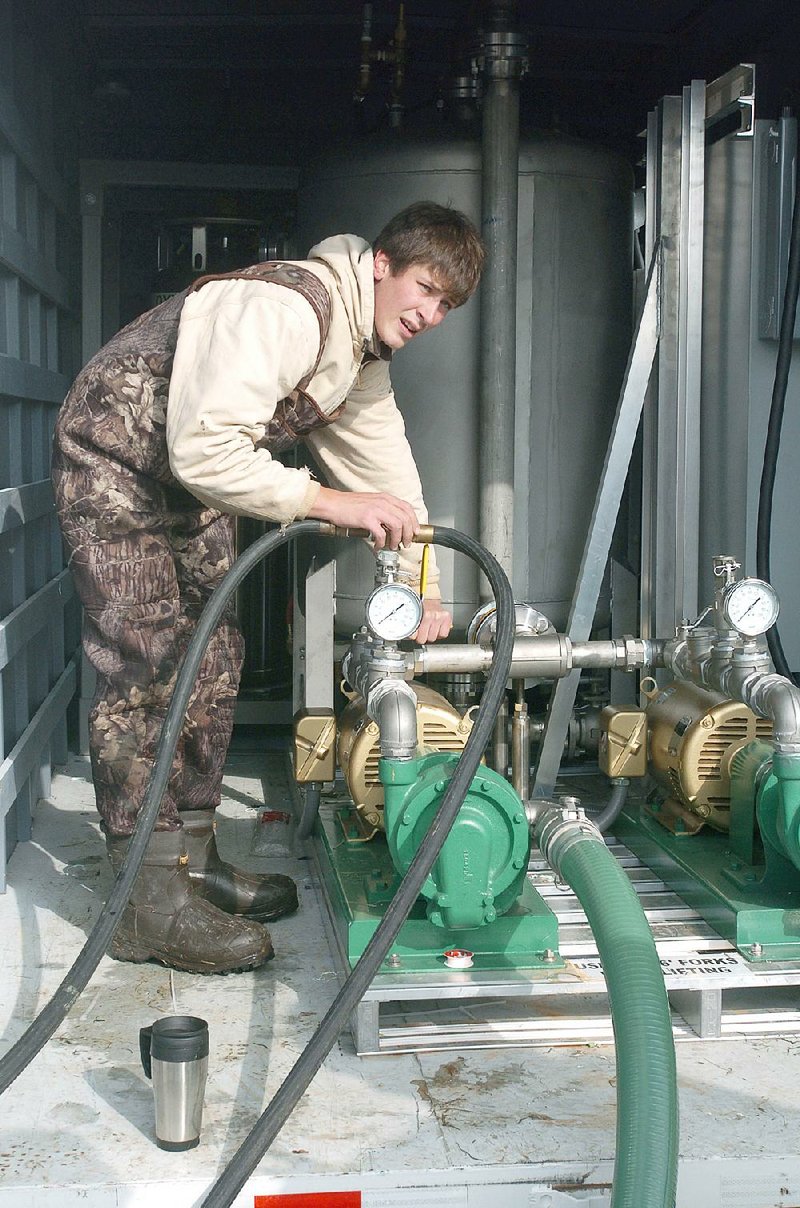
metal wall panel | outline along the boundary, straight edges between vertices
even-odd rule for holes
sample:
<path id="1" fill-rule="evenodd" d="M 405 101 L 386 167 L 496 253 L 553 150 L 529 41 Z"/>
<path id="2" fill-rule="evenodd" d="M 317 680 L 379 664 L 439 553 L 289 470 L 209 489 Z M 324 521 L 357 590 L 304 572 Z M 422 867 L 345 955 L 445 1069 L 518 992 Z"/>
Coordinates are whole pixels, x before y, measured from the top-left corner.
<path id="1" fill-rule="evenodd" d="M 51 765 L 67 759 L 66 712 L 76 688 L 75 648 L 79 638 L 78 610 L 64 561 L 49 479 L 51 435 L 57 409 L 78 366 L 79 334 L 78 297 L 79 232 L 77 208 L 77 152 L 69 132 L 78 128 L 70 93 L 76 77 L 76 63 L 66 27 L 56 29 L 43 0 L 0 0 L 0 44 L 3 48 L 0 78 L 0 888 L 4 887 L 5 863 L 16 842 L 30 836 L 31 812 L 37 800 L 49 793 Z"/>
<path id="2" fill-rule="evenodd" d="M 779 270 L 784 277 L 788 249 L 780 231 L 777 191 L 791 185 L 793 170 L 785 183 L 778 172 L 784 158 L 790 166 L 797 156 L 797 122 L 794 118 L 757 121 L 753 139 L 724 139 L 709 152 L 705 245 L 702 466 L 700 569 L 703 600 L 709 600 L 715 587 L 710 563 L 714 554 L 730 553 L 742 563 L 743 573 L 756 574 L 756 533 L 760 484 L 777 355 L 776 328 L 766 307 L 765 285 L 774 289 Z M 794 673 L 800 669 L 800 561 L 797 556 L 797 490 L 800 441 L 800 349 L 796 338 L 786 396 L 772 512 L 771 577 L 782 602 L 778 626 L 787 660 Z M 778 264 L 776 242 L 783 250 Z"/>

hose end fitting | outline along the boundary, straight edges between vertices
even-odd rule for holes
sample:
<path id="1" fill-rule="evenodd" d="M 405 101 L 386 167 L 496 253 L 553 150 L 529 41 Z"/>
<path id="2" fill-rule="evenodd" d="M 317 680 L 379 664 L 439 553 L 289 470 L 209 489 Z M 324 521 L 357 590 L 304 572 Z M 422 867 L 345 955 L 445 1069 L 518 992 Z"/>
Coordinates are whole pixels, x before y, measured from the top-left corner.
<path id="1" fill-rule="evenodd" d="M 604 844 L 603 836 L 595 824 L 587 818 L 578 798 L 571 796 L 562 796 L 557 804 L 545 803 L 548 807 L 540 812 L 534 823 L 534 837 L 542 853 L 550 866 L 560 873 L 563 856 L 575 843 L 590 840 Z"/>

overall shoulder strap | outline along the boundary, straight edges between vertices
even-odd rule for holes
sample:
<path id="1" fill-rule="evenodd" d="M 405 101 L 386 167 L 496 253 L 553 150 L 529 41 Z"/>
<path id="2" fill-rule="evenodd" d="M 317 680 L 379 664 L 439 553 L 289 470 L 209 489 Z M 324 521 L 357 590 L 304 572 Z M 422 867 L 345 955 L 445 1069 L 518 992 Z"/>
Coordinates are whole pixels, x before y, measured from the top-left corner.
<path id="1" fill-rule="evenodd" d="M 311 305 L 316 315 L 320 331 L 320 344 L 315 362 L 311 370 L 297 386 L 302 389 L 306 387 L 316 372 L 329 331 L 331 315 L 331 301 L 327 290 L 322 282 L 315 274 L 293 262 L 271 261 L 260 263 L 226 273 L 205 275 L 193 283 L 189 292 L 195 292 L 210 281 L 232 279 L 258 279 L 275 283 L 300 293 Z"/>

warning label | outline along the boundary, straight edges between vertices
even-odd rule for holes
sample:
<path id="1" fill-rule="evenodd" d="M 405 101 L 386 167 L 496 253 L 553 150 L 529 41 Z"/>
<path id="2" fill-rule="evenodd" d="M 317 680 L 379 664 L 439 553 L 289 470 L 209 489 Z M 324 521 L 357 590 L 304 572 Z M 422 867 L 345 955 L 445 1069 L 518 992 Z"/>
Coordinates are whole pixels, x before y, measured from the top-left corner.
<path id="1" fill-rule="evenodd" d="M 316 1193 L 288 1193 L 272 1195 L 255 1195 L 254 1200 L 254 1208 L 361 1208 L 362 1200 L 360 1191 L 329 1191 Z"/>
<path id="2" fill-rule="evenodd" d="M 746 964 L 736 953 L 694 954 L 685 956 L 662 958 L 660 963 L 664 977 L 708 976 L 722 975 L 740 971 L 747 968 Z M 571 958 L 570 963 L 584 972 L 602 974 L 602 964 L 598 957 L 592 958 Z"/>
<path id="3" fill-rule="evenodd" d="M 271 1195 L 255 1195 L 253 1208 L 419 1208 L 423 1204 L 428 1208 L 466 1208 L 466 1190 L 462 1188 L 408 1188 L 404 1189 L 359 1191 L 334 1191 L 307 1193 L 287 1193 Z"/>

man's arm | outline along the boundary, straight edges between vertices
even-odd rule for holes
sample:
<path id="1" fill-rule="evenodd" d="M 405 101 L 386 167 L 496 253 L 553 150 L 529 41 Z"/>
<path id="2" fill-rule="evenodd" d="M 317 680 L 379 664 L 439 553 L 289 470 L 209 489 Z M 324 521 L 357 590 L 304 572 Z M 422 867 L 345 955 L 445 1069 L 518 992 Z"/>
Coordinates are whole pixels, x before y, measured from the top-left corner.
<path id="1" fill-rule="evenodd" d="M 267 282 L 231 280 L 210 282 L 197 292 L 188 296 L 182 312 L 167 408 L 167 440 L 171 468 L 177 479 L 199 499 L 218 509 L 285 523 L 307 515 L 321 488 L 305 469 L 294 469 L 272 458 L 267 448 L 256 448 L 278 404 L 314 365 L 319 345 L 319 326 L 311 305 L 295 291 Z"/>

